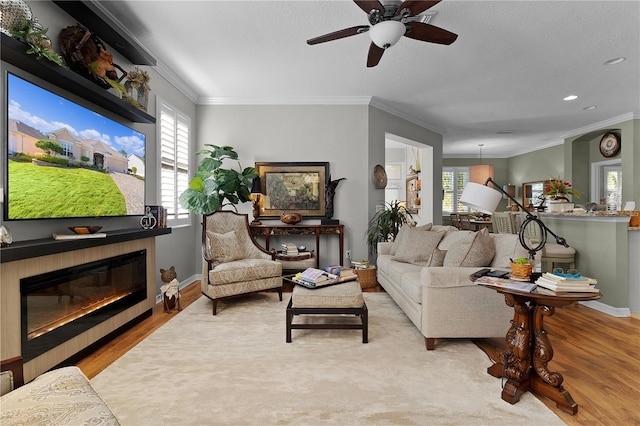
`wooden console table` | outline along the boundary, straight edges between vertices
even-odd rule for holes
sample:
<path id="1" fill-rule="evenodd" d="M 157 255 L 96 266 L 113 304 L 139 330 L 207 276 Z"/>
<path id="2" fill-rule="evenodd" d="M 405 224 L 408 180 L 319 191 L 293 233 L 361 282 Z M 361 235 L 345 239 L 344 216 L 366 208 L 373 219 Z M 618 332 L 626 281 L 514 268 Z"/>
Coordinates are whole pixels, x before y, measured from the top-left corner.
<path id="1" fill-rule="evenodd" d="M 506 304 L 514 308 L 514 319 L 506 335 L 507 351 L 501 355 L 502 361 L 488 368 L 488 373 L 495 377 L 503 377 L 507 379 L 502 391 L 502 399 L 512 404 L 518 402 L 521 396 L 527 391 L 544 396 L 556 402 L 556 406 L 567 413 L 574 415 L 578 412 L 578 405 L 567 390 L 562 386 L 563 378 L 562 374 L 550 371 L 547 365 L 553 357 L 552 345 L 543 326 L 543 318 L 554 314 L 556 307 L 562 307 L 580 301 L 600 299 L 602 295 L 598 293 L 561 293 L 556 295 L 540 294 L 535 290 L 529 293 L 509 289 L 485 286 L 505 295 Z"/>
<path id="2" fill-rule="evenodd" d="M 265 250 L 270 251 L 270 237 L 282 235 L 315 235 L 316 268 L 320 268 L 320 235 L 337 235 L 339 238 L 339 254 L 340 264 L 342 265 L 344 261 L 344 225 L 339 224 L 333 225 L 324 225 L 320 224 L 310 225 L 267 225 L 263 224 L 261 225 L 250 225 L 251 232 L 254 237 L 265 237 Z"/>

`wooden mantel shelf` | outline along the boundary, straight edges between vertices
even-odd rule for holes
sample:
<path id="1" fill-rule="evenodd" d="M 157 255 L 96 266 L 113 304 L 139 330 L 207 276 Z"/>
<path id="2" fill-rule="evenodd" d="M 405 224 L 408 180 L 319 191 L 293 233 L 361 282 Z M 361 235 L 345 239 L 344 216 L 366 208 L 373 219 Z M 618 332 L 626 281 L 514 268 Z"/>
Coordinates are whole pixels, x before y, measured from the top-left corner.
<path id="1" fill-rule="evenodd" d="M 172 233 L 171 228 L 160 228 L 151 230 L 139 229 L 131 229 L 108 231 L 106 238 L 94 238 L 71 240 L 55 240 L 51 238 L 14 242 L 11 246 L 0 248 L 0 263 L 4 263 L 77 250 L 139 239 L 154 237 Z"/>

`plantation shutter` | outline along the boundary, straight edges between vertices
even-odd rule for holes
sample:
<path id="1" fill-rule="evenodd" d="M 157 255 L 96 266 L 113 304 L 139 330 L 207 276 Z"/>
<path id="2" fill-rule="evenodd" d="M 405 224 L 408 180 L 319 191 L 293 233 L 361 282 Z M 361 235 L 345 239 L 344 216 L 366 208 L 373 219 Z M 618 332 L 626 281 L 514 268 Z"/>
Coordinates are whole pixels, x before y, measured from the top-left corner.
<path id="1" fill-rule="evenodd" d="M 444 167 L 442 174 L 443 200 L 442 209 L 443 213 L 453 213 L 468 212 L 468 207 L 458 201 L 459 200 L 465 187 L 469 180 L 469 169 L 466 167 Z"/>
<path id="2" fill-rule="evenodd" d="M 169 226 L 189 225 L 190 221 L 189 211 L 179 205 L 179 196 L 188 188 L 189 178 L 189 158 L 190 118 L 163 102 L 159 100 L 159 115 L 160 161 L 161 168 L 160 181 L 160 195 L 161 203 L 167 211 Z"/>

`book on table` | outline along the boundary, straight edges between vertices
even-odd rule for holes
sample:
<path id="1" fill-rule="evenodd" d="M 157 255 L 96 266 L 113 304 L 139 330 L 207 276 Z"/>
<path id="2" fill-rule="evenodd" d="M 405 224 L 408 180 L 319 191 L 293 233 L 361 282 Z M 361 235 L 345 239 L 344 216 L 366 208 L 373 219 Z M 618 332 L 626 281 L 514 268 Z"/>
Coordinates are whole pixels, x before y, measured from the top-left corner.
<path id="1" fill-rule="evenodd" d="M 568 277 L 550 273 L 545 273 L 536 280 L 536 284 L 541 287 L 551 290 L 557 293 L 597 293 L 600 291 L 594 286 L 597 284 L 597 280 L 593 278 L 582 276 Z"/>
<path id="2" fill-rule="evenodd" d="M 347 267 L 340 265 L 332 265 L 323 267 L 323 270 L 327 272 L 331 278 L 342 278 L 353 277 L 357 278 L 356 274 L 355 269 Z"/>
<path id="3" fill-rule="evenodd" d="M 485 275 L 476 279 L 473 283 L 480 285 L 485 285 L 494 287 L 499 288 L 504 288 L 528 293 L 532 291 L 536 288 L 536 284 L 527 282 L 516 281 L 508 279 L 488 276 Z"/>
<path id="4" fill-rule="evenodd" d="M 312 268 L 308 268 L 299 274 L 301 275 L 295 277 L 304 281 L 315 284 L 319 284 L 332 279 L 327 273 L 327 272 L 320 269 Z"/>

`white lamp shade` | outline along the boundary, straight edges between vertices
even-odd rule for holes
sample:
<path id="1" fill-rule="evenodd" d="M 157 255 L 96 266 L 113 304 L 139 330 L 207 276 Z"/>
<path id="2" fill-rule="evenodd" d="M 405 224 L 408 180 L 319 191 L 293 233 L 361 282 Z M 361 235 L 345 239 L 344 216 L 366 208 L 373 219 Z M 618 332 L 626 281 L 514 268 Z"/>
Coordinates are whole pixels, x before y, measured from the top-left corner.
<path id="1" fill-rule="evenodd" d="M 502 195 L 501 193 L 485 185 L 472 182 L 468 182 L 464 189 L 461 197 L 460 202 L 468 206 L 473 210 L 488 214 L 492 214 L 496 209 L 501 199 Z"/>
<path id="2" fill-rule="evenodd" d="M 371 27 L 369 34 L 372 41 L 379 47 L 385 49 L 396 44 L 406 31 L 405 25 L 398 21 L 388 20 L 390 21 L 382 21 Z"/>
<path id="3" fill-rule="evenodd" d="M 474 165 L 469 168 L 469 181 L 480 184 L 484 184 L 489 177 L 493 177 L 494 173 L 494 166 L 491 164 L 481 164 L 479 165 Z"/>

